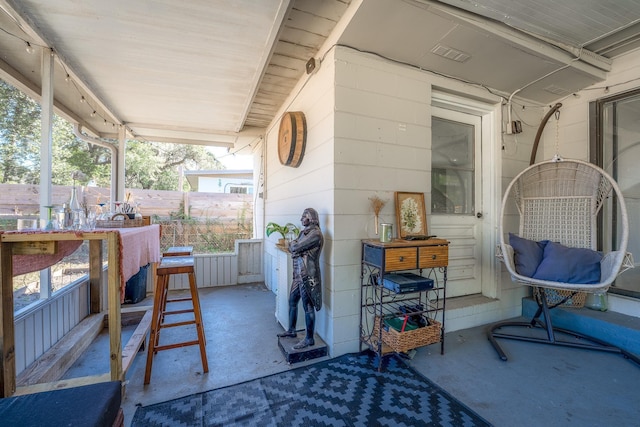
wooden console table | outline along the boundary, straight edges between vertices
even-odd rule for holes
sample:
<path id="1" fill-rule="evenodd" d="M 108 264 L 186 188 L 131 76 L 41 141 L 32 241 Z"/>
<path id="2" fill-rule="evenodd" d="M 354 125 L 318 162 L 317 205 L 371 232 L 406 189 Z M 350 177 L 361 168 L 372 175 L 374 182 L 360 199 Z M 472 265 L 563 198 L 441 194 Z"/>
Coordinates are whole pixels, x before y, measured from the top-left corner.
<path id="1" fill-rule="evenodd" d="M 160 231 L 158 224 L 149 226 L 119 229 L 98 229 L 94 231 L 12 232 L 0 232 L 0 388 L 0 397 L 12 396 L 16 391 L 15 342 L 14 327 L 13 284 L 14 273 L 21 274 L 46 268 L 59 260 L 59 247 L 71 241 L 89 241 L 90 251 L 89 259 L 90 297 L 91 313 L 99 313 L 103 311 L 102 302 L 102 241 L 106 241 L 108 261 L 107 284 L 108 324 L 110 340 L 110 375 L 101 375 L 83 378 L 83 384 L 94 382 L 123 380 L 123 363 L 121 335 L 121 306 L 125 282 L 137 272 L 140 266 L 160 261 L 159 239 Z M 33 259 L 36 270 L 25 270 L 26 260 Z"/>
<path id="2" fill-rule="evenodd" d="M 445 308 L 449 242 L 444 239 L 431 238 L 427 240 L 419 240 L 409 241 L 397 239 L 391 242 L 383 243 L 378 240 L 362 240 L 361 282 L 360 342 L 376 353 L 378 357 L 378 369 L 382 366 L 381 358 L 392 351 L 401 352 L 440 341 L 440 352 L 444 355 Z M 383 322 L 386 317 L 413 316 L 429 318 L 433 325 L 397 334 L 389 332 L 386 341 Z M 432 287 L 412 288 L 412 282 L 404 291 L 384 286 L 385 278 L 394 273 L 412 272 L 416 271 L 420 274 L 411 276 L 413 281 L 424 282 L 424 279 L 433 280 Z M 436 272 L 441 273 L 441 280 L 437 277 Z M 395 340 L 396 348 L 390 342 Z"/>

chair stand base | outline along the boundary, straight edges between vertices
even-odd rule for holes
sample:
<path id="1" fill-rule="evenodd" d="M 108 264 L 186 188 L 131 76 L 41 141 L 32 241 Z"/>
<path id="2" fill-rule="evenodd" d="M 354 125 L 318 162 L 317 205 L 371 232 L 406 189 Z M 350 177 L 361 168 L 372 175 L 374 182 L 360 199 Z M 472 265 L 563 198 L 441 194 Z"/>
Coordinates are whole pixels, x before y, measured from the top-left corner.
<path id="1" fill-rule="evenodd" d="M 631 360 L 640 366 L 640 358 L 630 352 L 614 346 L 599 339 L 576 332 L 561 328 L 557 328 L 552 325 L 551 309 L 560 305 L 563 301 L 550 307 L 547 301 L 547 297 L 543 288 L 534 288 L 534 295 L 538 308 L 531 321 L 527 322 L 521 321 L 505 321 L 496 323 L 490 326 L 487 331 L 487 335 L 489 340 L 498 354 L 501 360 L 506 361 L 507 355 L 495 338 L 509 339 L 537 343 L 592 350 L 616 353 L 621 354 L 626 358 Z M 501 332 L 497 330 L 508 327 L 519 328 L 526 328 L 530 333 L 520 335 Z M 556 333 L 570 336 L 574 339 L 571 341 L 562 340 L 556 338 Z M 546 336 L 541 337 L 540 334 L 534 335 L 536 330 L 542 330 L 546 332 Z M 542 315 L 546 321 L 539 320 Z"/>
<path id="2" fill-rule="evenodd" d="M 497 340 L 498 339 L 508 339 L 529 342 L 599 351 L 621 354 L 627 359 L 631 360 L 640 366 L 640 358 L 635 355 L 596 338 L 565 329 L 554 327 L 534 318 L 531 322 L 519 321 L 507 321 L 495 323 L 488 328 L 487 333 L 487 337 L 498 354 L 501 360 L 505 361 L 509 359 Z M 503 328 L 525 328 L 531 332 L 520 335 L 515 333 L 499 332 Z M 546 336 L 535 336 L 535 330 L 542 330 L 546 332 Z M 562 334 L 566 336 L 570 336 L 574 340 L 570 341 L 560 339 L 558 335 Z"/>

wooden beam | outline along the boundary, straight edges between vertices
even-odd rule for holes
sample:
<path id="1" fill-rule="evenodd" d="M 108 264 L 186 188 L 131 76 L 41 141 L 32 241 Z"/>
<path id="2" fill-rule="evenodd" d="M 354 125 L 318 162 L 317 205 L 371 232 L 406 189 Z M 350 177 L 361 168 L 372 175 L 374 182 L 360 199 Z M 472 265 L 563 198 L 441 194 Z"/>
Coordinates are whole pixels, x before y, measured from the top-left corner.
<path id="1" fill-rule="evenodd" d="M 14 319 L 12 261 L 12 244 L 6 243 L 0 243 L 0 387 L 0 397 L 9 397 L 15 392 L 16 386 L 15 371 L 16 373 L 15 358 L 14 327 Z"/>
<path id="2" fill-rule="evenodd" d="M 151 325 L 152 313 L 152 307 L 148 307 L 140 322 L 124 348 L 122 360 L 123 370 L 124 376 L 134 360 L 136 355 L 144 342 Z"/>
<path id="3" fill-rule="evenodd" d="M 61 339 L 44 354 L 18 375 L 17 383 L 21 386 L 27 386 L 40 383 L 45 383 L 59 380 L 64 374 L 84 352 L 105 327 L 105 319 L 104 314 L 95 314 L 87 317 Z"/>
<path id="4" fill-rule="evenodd" d="M 62 380 L 53 382 L 31 385 L 22 387 L 18 387 L 14 395 L 15 396 L 37 393 L 42 392 L 82 386 L 92 384 L 99 382 L 107 382 L 111 379 L 109 373 L 92 376 L 89 376 Z"/>
<path id="5" fill-rule="evenodd" d="M 13 248 L 12 253 L 15 255 L 33 255 L 56 254 L 58 247 L 58 242 L 53 241 L 49 241 L 37 242 L 32 241 L 30 242 L 17 242 L 13 244 Z"/>
<path id="6" fill-rule="evenodd" d="M 89 265 L 90 311 L 92 313 L 101 313 L 103 310 L 103 287 L 102 276 L 103 272 L 102 263 L 103 253 L 101 240 L 93 240 L 89 242 L 90 251 L 89 254 Z"/>
<path id="7" fill-rule="evenodd" d="M 108 255 L 108 302 L 109 312 L 108 325 L 110 332 L 110 372 L 112 381 L 119 381 L 123 380 L 122 364 L 122 346 L 120 330 L 121 330 L 121 281 L 120 276 L 119 237 L 117 233 L 108 233 L 107 245 Z"/>
<path id="8" fill-rule="evenodd" d="M 102 313 L 89 316 L 75 327 L 48 351 L 19 375 L 17 380 L 18 386 L 14 395 L 26 394 L 79 386 L 100 381 L 111 381 L 111 374 L 105 374 L 68 379 L 60 379 L 69 368 L 84 352 L 103 330 L 109 315 Z M 145 341 L 146 336 L 150 328 L 152 313 L 152 306 L 140 306 L 123 308 L 124 314 L 123 318 L 129 321 L 135 321 L 138 325 L 123 350 L 122 363 L 124 375 L 132 364 L 139 350 Z"/>
<path id="9" fill-rule="evenodd" d="M 147 312 L 152 309 L 152 305 L 146 305 L 142 306 L 137 306 L 121 307 L 121 325 L 124 326 L 136 325 L 140 323 L 142 319 Z M 107 318 L 108 320 L 108 313 Z"/>

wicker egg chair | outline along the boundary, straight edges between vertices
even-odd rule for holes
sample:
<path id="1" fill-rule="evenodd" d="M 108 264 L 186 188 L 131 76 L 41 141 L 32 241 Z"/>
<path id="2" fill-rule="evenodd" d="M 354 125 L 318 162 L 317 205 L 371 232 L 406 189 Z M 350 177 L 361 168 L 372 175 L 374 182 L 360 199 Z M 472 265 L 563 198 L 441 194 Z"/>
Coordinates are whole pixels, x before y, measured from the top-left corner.
<path id="1" fill-rule="evenodd" d="M 628 231 L 628 218 L 623 196 L 616 182 L 602 169 L 592 164 L 577 160 L 566 160 L 556 157 L 552 160 L 531 165 L 514 178 L 506 190 L 502 203 L 497 257 L 503 262 L 514 281 L 531 286 L 538 309 L 529 322 L 506 321 L 493 324 L 488 330 L 488 337 L 502 360 L 508 360 L 496 338 L 503 338 L 620 353 L 640 364 L 639 358 L 621 349 L 612 346 L 598 339 L 564 329 L 553 327 L 549 310 L 574 299 L 579 293 L 593 293 L 606 291 L 620 273 L 633 266 L 631 255 L 627 253 Z M 597 216 L 606 198 L 615 194 L 618 207 L 620 235 L 618 248 L 604 254 L 597 254 L 599 262 L 599 277 L 589 283 L 578 283 L 574 280 L 568 280 L 563 267 L 569 264 L 550 252 L 546 265 L 553 267 L 551 277 L 557 273 L 564 278 L 562 282 L 539 273 L 543 264 L 535 265 L 523 274 L 526 266 L 517 264 L 517 256 L 527 254 L 514 250 L 513 244 L 539 245 L 545 255 L 551 247 L 546 242 L 554 242 L 553 248 L 585 248 L 590 253 L 596 250 L 597 240 Z M 507 225 L 512 223 L 514 230 L 519 219 L 517 237 L 509 236 Z M 543 329 L 537 333 L 531 329 Z"/>

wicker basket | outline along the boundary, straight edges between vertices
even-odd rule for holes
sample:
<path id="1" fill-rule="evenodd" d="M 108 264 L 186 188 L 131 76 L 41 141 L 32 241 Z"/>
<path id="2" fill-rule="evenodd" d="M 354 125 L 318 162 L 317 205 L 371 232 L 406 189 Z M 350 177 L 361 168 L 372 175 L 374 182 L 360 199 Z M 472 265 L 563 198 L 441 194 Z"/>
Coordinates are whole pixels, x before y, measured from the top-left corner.
<path id="1" fill-rule="evenodd" d="M 429 319 L 431 325 L 410 331 L 400 332 L 390 327 L 388 331 L 384 328 L 382 330 L 382 341 L 397 352 L 406 352 L 413 349 L 435 343 L 440 341 L 441 337 L 441 323 L 433 319 Z M 376 316 L 373 333 L 376 338 L 380 327 L 380 317 Z"/>
<path id="2" fill-rule="evenodd" d="M 554 305 L 559 303 L 560 301 L 573 293 L 573 291 L 567 290 L 555 289 L 551 289 L 547 288 L 545 291 L 546 298 L 549 305 Z M 577 292 L 564 303 L 560 305 L 564 307 L 575 308 L 580 308 L 584 307 L 587 293 L 583 292 Z"/>

